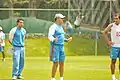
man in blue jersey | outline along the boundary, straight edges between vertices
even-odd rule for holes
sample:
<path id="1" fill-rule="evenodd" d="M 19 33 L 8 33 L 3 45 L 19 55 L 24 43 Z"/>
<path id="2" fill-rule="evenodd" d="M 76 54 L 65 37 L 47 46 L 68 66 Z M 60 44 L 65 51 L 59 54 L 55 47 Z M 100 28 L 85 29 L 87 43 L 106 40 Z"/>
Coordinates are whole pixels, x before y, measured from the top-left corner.
<path id="1" fill-rule="evenodd" d="M 61 80 L 63 80 L 64 66 L 65 55 L 64 50 L 64 41 L 69 42 L 72 40 L 72 37 L 71 37 L 67 39 L 65 39 L 64 34 L 65 34 L 62 26 L 64 24 L 63 20 L 64 21 L 65 16 L 64 16 L 61 14 L 56 14 L 55 17 L 55 23 L 54 24 L 50 26 L 48 36 L 49 41 L 50 39 L 50 59 L 53 63 L 52 70 L 52 76 L 51 80 L 55 80 L 55 75 L 59 64 L 60 79 Z"/>
<path id="2" fill-rule="evenodd" d="M 24 79 L 23 78 L 21 74 L 24 67 L 24 62 L 25 52 L 24 43 L 26 31 L 22 26 L 25 24 L 23 22 L 25 21 L 22 19 L 18 19 L 17 22 L 17 26 L 11 29 L 9 35 L 9 41 L 13 47 L 14 52 L 13 53 L 13 67 L 12 76 L 12 80 L 20 79 Z"/>

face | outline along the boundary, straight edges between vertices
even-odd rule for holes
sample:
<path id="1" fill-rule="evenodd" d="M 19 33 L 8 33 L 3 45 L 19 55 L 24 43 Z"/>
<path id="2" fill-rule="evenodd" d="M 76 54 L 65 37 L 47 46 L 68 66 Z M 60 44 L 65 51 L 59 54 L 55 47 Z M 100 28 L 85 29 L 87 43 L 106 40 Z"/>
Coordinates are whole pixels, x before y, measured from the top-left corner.
<path id="1" fill-rule="evenodd" d="M 63 17 L 63 19 L 64 24 L 67 20 L 66 16 L 64 19 Z"/>
<path id="2" fill-rule="evenodd" d="M 115 16 L 114 18 L 114 22 L 117 24 L 119 24 L 120 21 L 119 16 Z"/>
<path id="3" fill-rule="evenodd" d="M 63 24 L 64 22 L 64 18 L 60 18 L 58 19 L 60 24 Z"/>
<path id="4" fill-rule="evenodd" d="M 20 27 L 24 26 L 24 21 L 23 20 L 19 20 L 18 24 L 17 22 L 18 27 L 22 28 Z"/>

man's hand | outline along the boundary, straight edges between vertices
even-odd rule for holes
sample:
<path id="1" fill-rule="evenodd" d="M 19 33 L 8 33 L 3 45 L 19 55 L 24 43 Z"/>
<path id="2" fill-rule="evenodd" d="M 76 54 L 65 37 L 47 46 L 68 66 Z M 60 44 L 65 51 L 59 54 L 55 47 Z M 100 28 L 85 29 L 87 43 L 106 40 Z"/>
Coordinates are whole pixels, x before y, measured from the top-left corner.
<path id="1" fill-rule="evenodd" d="M 9 39 L 8 42 L 12 45 L 11 41 Z"/>
<path id="2" fill-rule="evenodd" d="M 114 43 L 110 41 L 108 43 L 109 48 L 110 46 L 111 48 L 113 44 L 114 46 Z"/>
<path id="3" fill-rule="evenodd" d="M 68 37 L 68 42 L 71 42 L 72 41 L 72 37 L 70 37 L 69 39 Z"/>
<path id="4" fill-rule="evenodd" d="M 56 41 L 58 40 L 58 37 L 57 37 L 53 40 Z"/>

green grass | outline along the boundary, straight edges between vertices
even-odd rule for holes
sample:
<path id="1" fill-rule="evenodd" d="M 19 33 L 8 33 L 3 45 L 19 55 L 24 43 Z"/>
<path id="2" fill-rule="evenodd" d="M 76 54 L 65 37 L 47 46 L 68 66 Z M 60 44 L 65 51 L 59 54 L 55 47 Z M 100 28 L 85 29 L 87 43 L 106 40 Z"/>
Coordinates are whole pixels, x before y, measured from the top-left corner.
<path id="1" fill-rule="evenodd" d="M 73 39 L 73 41 L 69 43 L 65 43 L 65 51 L 66 55 L 71 56 L 90 55 L 94 55 L 95 51 L 95 40 L 93 39 L 84 38 L 80 36 L 74 36 Z M 49 40 L 46 38 L 41 38 L 37 39 L 26 39 L 25 43 L 26 53 L 27 58 L 29 55 L 29 57 L 33 56 L 31 57 L 38 56 L 36 57 L 41 56 L 49 56 L 49 50 L 50 52 L 49 47 Z M 106 55 L 108 53 L 108 49 L 105 43 L 103 43 L 102 39 L 99 39 L 98 42 L 98 55 Z M 5 52 L 7 57 L 11 55 L 7 54 L 7 51 L 9 47 L 11 47 L 9 43 L 7 41 L 6 39 L 6 41 Z"/>
<path id="2" fill-rule="evenodd" d="M 109 67 L 109 57 L 107 56 L 78 56 L 79 55 L 94 55 L 94 48 L 95 40 L 81 37 L 79 36 L 74 36 L 73 39 L 74 40 L 70 43 L 65 43 L 65 49 L 66 55 L 72 56 L 70 57 L 66 57 L 65 66 L 65 72 L 64 76 L 65 80 L 110 80 L 111 78 Z M 49 60 L 47 56 L 49 56 L 49 42 L 47 38 L 41 38 L 39 39 L 26 39 L 25 43 L 26 51 L 26 56 L 25 67 L 23 73 L 25 80 L 49 80 L 51 75 L 51 68 L 52 64 Z M 7 59 L 5 63 L 2 63 L 1 59 L 0 62 L 0 80 L 4 80 L 11 79 L 12 67 L 12 62 L 11 55 L 7 53 L 7 49 L 12 46 L 6 41 L 5 51 Z M 105 45 L 102 40 L 101 38 L 99 41 L 98 39 L 98 54 L 100 55 L 101 53 L 103 54 L 107 54 L 107 49 Z M 56 79 L 59 80 L 59 75 L 57 71 Z M 0 55 L 0 60 L 1 58 L 1 53 Z"/>
<path id="3" fill-rule="evenodd" d="M 110 80 L 111 78 L 110 70 L 109 67 L 109 63 L 110 61 L 109 56 L 81 56 L 75 57 L 77 56 L 72 57 L 68 57 L 67 55 L 65 63 L 65 69 L 64 76 L 65 80 Z M 51 73 L 51 69 L 52 63 L 50 62 L 49 61 L 48 57 L 26 57 L 25 66 L 23 73 L 25 80 L 49 80 L 50 78 Z M 6 62 L 4 63 L 3 64 L 1 60 L 0 63 L 0 80 L 6 80 L 11 79 L 12 67 L 12 62 L 11 58 L 7 58 Z M 59 80 L 59 74 L 57 70 L 57 72 L 56 79 Z M 117 73 L 115 74 L 118 74 L 118 70 Z"/>

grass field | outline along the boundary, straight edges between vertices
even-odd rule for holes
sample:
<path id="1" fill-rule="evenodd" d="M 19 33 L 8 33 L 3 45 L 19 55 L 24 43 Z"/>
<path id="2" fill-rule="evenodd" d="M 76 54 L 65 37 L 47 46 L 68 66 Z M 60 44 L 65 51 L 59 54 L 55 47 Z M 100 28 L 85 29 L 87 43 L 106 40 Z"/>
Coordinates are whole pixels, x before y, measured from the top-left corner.
<path id="1" fill-rule="evenodd" d="M 91 56 L 94 55 L 94 48 L 95 40 L 91 39 L 84 38 L 75 36 L 74 38 L 73 36 L 73 41 L 70 43 L 65 43 L 65 50 L 67 57 L 66 56 L 65 67 L 65 71 L 64 76 L 65 80 L 110 80 L 111 78 L 109 67 L 109 63 L 110 61 L 108 56 Z M 49 60 L 47 56 L 49 56 L 49 42 L 47 38 L 42 38 L 38 39 L 26 39 L 26 45 L 25 43 L 26 51 L 26 56 L 25 67 L 23 73 L 25 80 L 50 80 L 51 72 L 51 68 L 52 64 Z M 7 53 L 7 50 L 10 46 L 6 39 L 5 53 L 7 58 L 5 63 L 4 64 L 1 60 L 1 53 L 0 56 L 0 80 L 11 80 L 12 66 L 12 62 L 11 55 Z M 106 55 L 107 53 L 107 49 L 105 45 L 102 41 L 98 41 L 98 55 L 102 55 L 100 54 Z M 59 74 L 57 71 L 56 79 L 59 80 Z M 83 55 L 92 55 L 90 56 L 81 56 Z"/>
<path id="2" fill-rule="evenodd" d="M 72 57 L 66 57 L 65 65 L 65 69 L 64 78 L 66 80 L 111 80 L 111 77 L 109 67 L 109 63 L 110 61 L 109 56 L 76 56 Z M 51 69 L 52 63 L 50 62 L 49 61 L 48 57 L 26 57 L 25 66 L 23 73 L 25 80 L 49 80 L 50 78 Z M 12 66 L 12 60 L 11 58 L 7 58 L 6 62 L 2 63 L 4 62 L 0 61 L 0 80 L 10 80 L 11 78 L 12 68 L 11 70 Z M 59 80 L 59 74 L 57 71 L 56 79 Z M 117 72 L 116 75 L 118 72 L 117 70 Z"/>
<path id="3" fill-rule="evenodd" d="M 73 41 L 69 43 L 65 43 L 65 52 L 67 56 L 74 56 L 89 55 L 94 55 L 95 53 L 95 40 L 93 39 L 84 38 L 80 36 L 74 36 L 73 39 Z M 33 57 L 44 56 L 49 56 L 49 50 L 50 52 L 49 47 L 50 44 L 47 38 L 45 37 L 46 38 L 31 39 L 26 39 L 25 44 L 26 52 L 26 56 L 28 57 L 35 56 Z M 102 40 L 103 39 L 99 39 L 98 42 L 98 55 L 107 55 L 108 51 L 108 49 L 106 45 Z M 8 57 L 11 55 L 7 54 L 8 52 L 8 48 L 10 47 L 10 43 L 9 45 L 8 40 L 6 40 L 5 52 L 7 57 Z M 1 54 L 0 56 L 1 58 Z"/>

